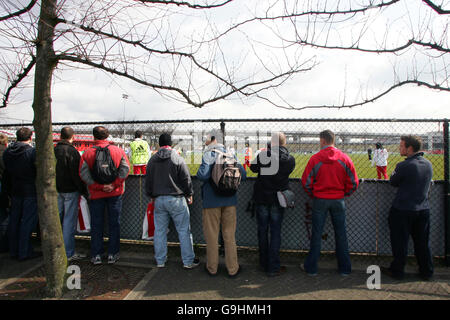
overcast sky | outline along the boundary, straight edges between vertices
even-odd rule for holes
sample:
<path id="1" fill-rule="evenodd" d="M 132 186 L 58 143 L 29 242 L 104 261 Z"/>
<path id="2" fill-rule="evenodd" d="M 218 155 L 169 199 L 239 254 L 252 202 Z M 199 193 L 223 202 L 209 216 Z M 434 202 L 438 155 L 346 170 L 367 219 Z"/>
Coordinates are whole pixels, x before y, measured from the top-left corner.
<path id="1" fill-rule="evenodd" d="M 450 93 L 430 90 L 412 85 L 399 88 L 373 103 L 349 109 L 310 109 L 298 111 L 277 108 L 261 100 L 255 99 L 242 100 L 235 96 L 226 101 L 219 101 L 198 109 L 187 104 L 165 98 L 149 88 L 137 84 L 132 81 L 94 70 L 72 70 L 65 68 L 55 73 L 52 91 L 52 106 L 53 122 L 145 120 L 238 118 L 424 118 L 450 118 Z M 379 92 L 380 88 L 387 88 L 394 80 L 394 67 L 404 68 L 404 64 L 421 61 L 416 53 L 405 54 L 402 61 L 397 56 L 386 54 L 378 55 L 334 50 L 330 51 L 304 52 L 315 56 L 319 65 L 310 72 L 299 74 L 287 82 L 278 90 L 278 94 L 296 106 L 302 106 L 306 104 L 340 104 L 345 91 L 346 101 Z M 33 119 L 32 102 L 32 78 L 30 78 L 25 89 L 14 91 L 15 97 L 6 109 L 0 109 L 0 118 L 3 123 L 29 122 Z M 226 10 L 238 21 L 238 11 L 245 2 L 237 1 Z M 385 17 L 373 21 L 373 28 L 380 30 L 388 25 Z M 450 63 L 449 53 L 439 58 L 440 66 L 448 68 Z M 412 0 L 419 7 L 421 16 L 426 16 L 429 12 L 421 7 L 420 1 Z M 223 16 L 211 14 L 210 18 L 216 18 L 222 22 Z M 230 46 L 238 50 L 241 43 L 237 42 Z M 123 99 L 123 94 L 128 95 L 128 99 Z M 193 24 L 199 23 L 196 19 Z"/>

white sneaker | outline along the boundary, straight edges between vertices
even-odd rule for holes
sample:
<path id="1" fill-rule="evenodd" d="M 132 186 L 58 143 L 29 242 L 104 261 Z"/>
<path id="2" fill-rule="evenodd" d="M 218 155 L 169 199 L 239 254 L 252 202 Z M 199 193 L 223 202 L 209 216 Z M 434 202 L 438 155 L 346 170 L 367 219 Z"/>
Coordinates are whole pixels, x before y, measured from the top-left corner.
<path id="1" fill-rule="evenodd" d="M 91 258 L 91 262 L 95 265 L 97 265 L 102 264 L 102 260 L 100 255 L 96 255 L 95 257 Z"/>
<path id="2" fill-rule="evenodd" d="M 118 252 L 117 254 L 111 255 L 113 254 L 108 255 L 108 264 L 112 264 L 116 263 L 119 260 L 120 256 Z"/>
<path id="3" fill-rule="evenodd" d="M 193 269 L 197 267 L 200 263 L 200 262 L 198 258 L 194 258 L 193 262 L 191 263 L 193 264 L 188 265 L 184 265 L 183 268 L 186 269 Z"/>
<path id="4" fill-rule="evenodd" d="M 87 257 L 87 255 L 82 253 L 76 253 L 67 259 L 70 263 L 72 261 L 77 261 L 83 259 Z"/>

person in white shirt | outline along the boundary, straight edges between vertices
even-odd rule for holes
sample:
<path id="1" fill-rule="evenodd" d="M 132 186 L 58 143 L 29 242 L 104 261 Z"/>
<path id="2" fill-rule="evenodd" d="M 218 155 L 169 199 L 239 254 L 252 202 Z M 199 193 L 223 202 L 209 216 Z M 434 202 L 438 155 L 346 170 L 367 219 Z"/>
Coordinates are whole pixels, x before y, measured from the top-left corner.
<path id="1" fill-rule="evenodd" d="M 377 171 L 377 175 L 378 179 L 388 179 L 387 170 L 387 165 L 388 153 L 386 149 L 384 148 L 380 142 L 376 142 L 376 149 L 374 150 L 373 157 L 371 161 L 372 166 L 376 165 Z"/>
<path id="2" fill-rule="evenodd" d="M 236 155 L 236 152 L 234 147 L 232 146 L 228 146 L 227 149 L 227 153 L 229 153 L 234 156 Z"/>

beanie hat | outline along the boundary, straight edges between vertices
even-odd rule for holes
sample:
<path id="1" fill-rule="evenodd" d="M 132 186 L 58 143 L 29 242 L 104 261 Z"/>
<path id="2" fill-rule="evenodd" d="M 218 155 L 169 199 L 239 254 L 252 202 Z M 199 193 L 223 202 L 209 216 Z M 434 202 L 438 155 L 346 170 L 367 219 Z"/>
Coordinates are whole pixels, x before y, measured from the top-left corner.
<path id="1" fill-rule="evenodd" d="M 164 133 L 160 135 L 159 140 L 159 145 L 160 147 L 167 146 L 171 146 L 172 144 L 172 142 L 170 134 L 166 133 Z"/>

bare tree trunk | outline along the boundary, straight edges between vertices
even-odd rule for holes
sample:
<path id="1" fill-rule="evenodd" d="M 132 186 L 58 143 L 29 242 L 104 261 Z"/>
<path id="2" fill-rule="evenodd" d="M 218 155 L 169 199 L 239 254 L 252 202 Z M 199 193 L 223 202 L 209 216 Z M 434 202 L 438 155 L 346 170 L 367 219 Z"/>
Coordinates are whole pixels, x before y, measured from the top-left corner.
<path id="1" fill-rule="evenodd" d="M 36 177 L 38 208 L 43 255 L 44 259 L 48 294 L 52 297 L 58 297 L 62 295 L 67 264 L 61 226 L 59 218 L 55 177 L 55 166 L 56 162 L 53 149 L 51 109 L 51 85 L 53 72 L 56 66 L 56 61 L 54 56 L 53 41 L 55 24 L 54 20 L 55 14 L 56 0 L 42 0 L 41 5 L 41 10 L 38 33 L 38 38 L 36 42 L 37 50 L 35 75 L 33 108 L 34 112 L 34 118 L 33 122 L 36 138 L 37 164 L 37 179 Z"/>

